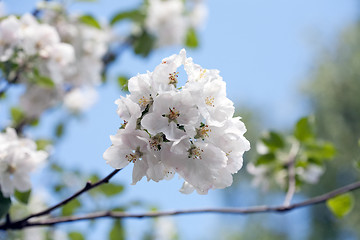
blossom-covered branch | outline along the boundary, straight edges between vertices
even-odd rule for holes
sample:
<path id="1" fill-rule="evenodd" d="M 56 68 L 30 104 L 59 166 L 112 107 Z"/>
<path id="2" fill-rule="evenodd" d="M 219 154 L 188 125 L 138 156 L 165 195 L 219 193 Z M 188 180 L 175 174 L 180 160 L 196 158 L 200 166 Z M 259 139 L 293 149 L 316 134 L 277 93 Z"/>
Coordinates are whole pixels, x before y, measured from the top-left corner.
<path id="1" fill-rule="evenodd" d="M 245 208 L 207 208 L 199 209 L 181 210 L 165 211 L 141 213 L 136 214 L 123 212 L 114 212 L 110 211 L 90 213 L 90 214 L 80 216 L 58 217 L 35 221 L 22 220 L 17 222 L 9 223 L 0 226 L 0 230 L 15 229 L 20 229 L 33 226 L 50 226 L 62 223 L 96 219 L 101 218 L 148 218 L 179 215 L 189 214 L 210 213 L 233 214 L 243 214 L 264 213 L 268 213 L 272 212 L 277 213 L 282 213 L 299 208 L 313 205 L 325 202 L 326 201 L 339 195 L 356 190 L 360 188 L 360 181 L 358 181 L 347 185 L 329 192 L 304 201 L 286 206 L 256 206 Z"/>

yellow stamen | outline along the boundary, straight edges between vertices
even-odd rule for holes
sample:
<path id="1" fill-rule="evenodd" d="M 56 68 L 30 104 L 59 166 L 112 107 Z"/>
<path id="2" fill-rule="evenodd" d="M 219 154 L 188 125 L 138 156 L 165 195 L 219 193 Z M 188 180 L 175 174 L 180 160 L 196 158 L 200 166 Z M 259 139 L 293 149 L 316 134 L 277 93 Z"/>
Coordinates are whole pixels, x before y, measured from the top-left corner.
<path id="1" fill-rule="evenodd" d="M 173 72 L 175 73 L 170 73 L 169 76 L 169 81 L 170 79 L 169 84 L 171 84 L 175 85 L 179 82 L 177 80 L 179 72 Z"/>
<path id="2" fill-rule="evenodd" d="M 211 97 L 207 97 L 205 100 L 206 105 L 210 106 L 215 107 L 214 103 L 215 99 L 216 98 L 209 96 Z"/>
<path id="3" fill-rule="evenodd" d="M 200 77 L 201 78 L 203 78 L 206 72 L 206 69 L 202 69 L 204 70 L 201 70 Z"/>
<path id="4" fill-rule="evenodd" d="M 141 107 L 146 107 L 150 102 L 150 101 L 147 97 L 146 99 L 144 95 L 143 97 L 140 98 L 138 102 Z"/>

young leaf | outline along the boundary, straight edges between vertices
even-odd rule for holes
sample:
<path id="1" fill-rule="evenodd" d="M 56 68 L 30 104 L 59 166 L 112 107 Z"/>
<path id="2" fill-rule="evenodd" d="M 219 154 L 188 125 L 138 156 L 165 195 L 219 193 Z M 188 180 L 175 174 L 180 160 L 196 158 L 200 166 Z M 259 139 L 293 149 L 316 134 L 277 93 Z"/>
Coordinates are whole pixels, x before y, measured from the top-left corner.
<path id="1" fill-rule="evenodd" d="M 73 214 L 81 205 L 80 201 L 77 199 L 75 199 L 71 201 L 65 205 L 62 209 L 62 215 L 65 216 L 69 216 Z"/>
<path id="2" fill-rule="evenodd" d="M 14 194 L 15 198 L 20 202 L 24 204 L 28 204 L 29 199 L 31 194 L 31 190 L 24 192 L 20 192 L 16 190 Z"/>
<path id="3" fill-rule="evenodd" d="M 8 213 L 11 203 L 11 202 L 10 198 L 7 198 L 3 196 L 1 190 L 0 193 L 0 219 Z"/>
<path id="4" fill-rule="evenodd" d="M 63 123 L 59 123 L 56 127 L 55 132 L 56 137 L 59 138 L 63 136 L 64 132 L 64 125 Z"/>
<path id="5" fill-rule="evenodd" d="M 69 239 L 72 240 L 85 240 L 84 236 L 79 232 L 70 232 L 68 235 Z"/>
<path id="6" fill-rule="evenodd" d="M 305 144 L 305 152 L 308 157 L 309 158 L 313 158 L 322 160 L 326 159 L 330 159 L 334 157 L 336 152 L 335 148 L 331 143 L 327 142 L 323 143 L 317 143 Z"/>
<path id="7" fill-rule="evenodd" d="M 113 25 L 123 20 L 127 19 L 131 20 L 135 22 L 142 22 L 145 18 L 145 17 L 140 11 L 136 9 L 136 10 L 127 11 L 123 12 L 120 12 L 115 15 L 111 18 L 110 25 Z"/>
<path id="8" fill-rule="evenodd" d="M 303 142 L 314 138 L 314 133 L 312 123 L 312 118 L 308 117 L 303 117 L 305 118 L 301 118 L 297 123 L 295 127 L 294 134 L 294 135 L 299 141 Z"/>
<path id="9" fill-rule="evenodd" d="M 126 91 L 128 91 L 128 77 L 124 76 L 119 76 L 118 79 L 118 83 L 121 89 L 121 90 Z"/>
<path id="10" fill-rule="evenodd" d="M 186 40 L 186 46 L 192 48 L 194 48 L 198 47 L 198 40 L 196 32 L 194 28 L 189 28 L 189 29 L 187 33 Z"/>
<path id="11" fill-rule="evenodd" d="M 99 190 L 107 196 L 109 196 L 107 197 L 113 196 L 120 193 L 124 191 L 124 186 L 116 184 L 111 183 L 107 183 L 99 187 Z"/>
<path id="12" fill-rule="evenodd" d="M 18 125 L 24 120 L 25 116 L 25 115 L 21 109 L 19 108 L 14 107 L 10 109 L 10 112 L 14 125 Z"/>
<path id="13" fill-rule="evenodd" d="M 43 87 L 48 88 L 54 88 L 55 86 L 55 85 L 51 78 L 45 76 L 39 75 L 37 77 L 36 75 L 34 79 L 36 84 Z"/>
<path id="14" fill-rule="evenodd" d="M 133 44 L 134 51 L 135 53 L 143 56 L 144 57 L 148 56 L 151 51 L 154 47 L 155 43 L 155 38 L 151 35 L 144 31 L 140 36 L 135 37 Z"/>
<path id="15" fill-rule="evenodd" d="M 347 194 L 343 194 L 331 199 L 327 200 L 326 204 L 327 206 L 336 217 L 341 218 L 347 215 L 352 209 L 354 205 L 354 198 L 352 194 L 350 193 L 345 193 Z"/>
<path id="16" fill-rule="evenodd" d="M 285 145 L 283 138 L 281 135 L 275 132 L 267 132 L 264 137 L 261 138 L 262 142 L 271 150 L 275 150 L 281 148 L 283 148 Z"/>
<path id="17" fill-rule="evenodd" d="M 256 165 L 267 164 L 268 164 L 276 160 L 276 158 L 274 154 L 275 153 L 266 153 L 268 154 L 261 155 L 257 158 L 256 163 Z"/>
<path id="18" fill-rule="evenodd" d="M 93 16 L 89 15 L 81 15 L 83 16 L 79 17 L 79 21 L 82 23 L 95 28 L 100 29 L 101 29 L 101 25 L 98 22 Z"/>
<path id="19" fill-rule="evenodd" d="M 125 240 L 125 231 L 122 223 L 121 220 L 115 220 L 112 229 L 110 231 L 109 236 L 109 240 Z"/>
<path id="20" fill-rule="evenodd" d="M 47 146 L 51 145 L 52 143 L 52 141 L 48 139 L 38 139 L 37 141 L 36 139 L 37 150 L 46 150 Z"/>

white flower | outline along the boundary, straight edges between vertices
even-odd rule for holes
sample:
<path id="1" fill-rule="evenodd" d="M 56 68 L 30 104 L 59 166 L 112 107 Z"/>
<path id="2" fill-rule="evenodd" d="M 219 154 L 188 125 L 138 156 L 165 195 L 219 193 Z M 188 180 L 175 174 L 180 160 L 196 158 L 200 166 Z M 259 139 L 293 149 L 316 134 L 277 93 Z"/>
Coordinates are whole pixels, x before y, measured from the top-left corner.
<path id="1" fill-rule="evenodd" d="M 247 164 L 246 169 L 251 175 L 253 175 L 252 185 L 256 187 L 262 186 L 260 187 L 264 190 L 266 190 L 269 188 L 270 184 L 268 177 L 269 173 L 269 170 L 267 166 L 262 165 L 256 166 L 251 162 Z"/>
<path id="2" fill-rule="evenodd" d="M 152 77 L 152 73 L 149 72 L 145 74 L 139 74 L 128 81 L 128 88 L 130 93 L 129 97 L 131 100 L 139 105 L 142 111 L 150 104 L 152 104 L 153 100 L 153 97 L 155 97 L 157 93 L 157 92 L 153 87 L 150 81 L 151 81 Z"/>
<path id="3" fill-rule="evenodd" d="M 29 173 L 33 171 L 47 158 L 48 154 L 43 151 L 36 151 L 36 146 L 35 142 L 29 139 L 22 138 L 18 138 L 15 130 L 11 128 L 7 128 L 5 133 L 0 133 L 0 186 L 2 193 L 5 197 L 8 197 L 14 193 L 14 189 L 23 192 L 29 190 L 31 187 L 30 177 Z"/>
<path id="4" fill-rule="evenodd" d="M 222 126 L 226 120 L 231 119 L 234 113 L 235 109 L 233 105 L 233 102 L 226 97 L 226 84 L 219 75 L 217 71 L 207 71 L 206 69 L 202 69 L 188 60 L 185 64 L 185 70 L 189 76 L 189 80 L 184 88 L 190 91 L 202 115 L 210 125 Z"/>
<path id="5" fill-rule="evenodd" d="M 188 24 L 187 19 L 184 15 L 184 3 L 180 0 L 168 0 L 164 1 L 160 0 L 150 0 L 145 21 L 145 25 L 149 32 L 157 37 L 157 45 L 160 46 L 173 45 L 182 44 L 185 38 Z"/>
<path id="6" fill-rule="evenodd" d="M 15 16 L 11 15 L 0 22 L 0 33 L 1 39 L 0 37 L 1 44 L 13 44 L 17 42 L 19 37 L 20 22 Z"/>
<path id="7" fill-rule="evenodd" d="M 26 91 L 20 98 L 19 104 L 21 108 L 25 114 L 28 118 L 38 118 L 43 112 L 49 108 L 54 106 L 62 97 L 62 92 L 55 88 L 45 88 L 35 85 L 31 85 L 27 87 Z"/>
<path id="8" fill-rule="evenodd" d="M 106 150 L 103 156 L 109 165 L 117 169 L 123 168 L 130 163 L 134 163 L 133 174 L 133 184 L 136 184 L 142 177 L 146 175 L 148 167 L 147 159 L 154 157 L 148 150 L 148 143 L 145 139 L 149 138 L 146 132 L 138 130 L 132 131 L 127 131 L 121 128 L 116 135 L 110 137 L 113 145 Z"/>
<path id="9" fill-rule="evenodd" d="M 302 180 L 308 183 L 313 184 L 317 183 L 320 177 L 324 172 L 324 171 L 323 167 L 314 164 L 310 164 L 304 168 L 302 167 L 296 168 L 296 172 Z"/>
<path id="10" fill-rule="evenodd" d="M 202 26 L 207 14 L 207 9 L 205 4 L 201 1 L 166 0 L 149 0 L 147 6 L 145 24 L 146 30 L 155 36 L 157 41 L 157 46 L 178 45 L 184 44 L 188 30 L 192 28 L 198 28 Z M 190 2 L 190 4 L 186 4 L 186 2 Z"/>
<path id="11" fill-rule="evenodd" d="M 91 107 L 92 107 L 97 100 L 98 96 L 98 94 L 96 90 L 88 87 L 89 88 L 76 88 L 67 93 L 64 98 L 64 104 L 66 108 L 75 113 L 82 112 L 89 109 Z"/>
<path id="12" fill-rule="evenodd" d="M 198 122 L 199 116 L 198 111 L 193 103 L 190 93 L 186 91 L 181 92 L 172 92 L 159 94 L 154 100 L 152 112 L 145 115 L 141 122 L 142 127 L 148 130 L 152 134 L 156 134 L 160 132 L 163 132 L 168 140 L 178 140 L 185 134 L 184 130 L 178 128 L 182 126 L 192 125 Z"/>
<path id="13" fill-rule="evenodd" d="M 124 120 L 125 128 L 130 129 L 134 130 L 136 127 L 137 123 L 137 119 L 140 118 L 141 114 L 141 110 L 139 105 L 135 103 L 127 96 L 126 98 L 122 97 L 114 102 L 118 105 L 117 113 L 122 120 Z"/>
<path id="14" fill-rule="evenodd" d="M 199 192 L 206 194 L 210 188 L 218 188 L 218 185 L 222 185 L 222 182 L 227 180 L 230 175 L 232 183 L 232 178 L 230 173 L 223 172 L 219 172 L 226 167 L 227 162 L 227 158 L 225 153 L 215 146 L 209 143 L 196 142 L 189 146 L 187 151 L 177 154 L 172 151 L 164 150 L 161 157 L 164 163 L 174 168 L 179 175 L 184 178 L 184 180 L 190 184 Z M 229 186 L 230 184 L 224 184 Z"/>

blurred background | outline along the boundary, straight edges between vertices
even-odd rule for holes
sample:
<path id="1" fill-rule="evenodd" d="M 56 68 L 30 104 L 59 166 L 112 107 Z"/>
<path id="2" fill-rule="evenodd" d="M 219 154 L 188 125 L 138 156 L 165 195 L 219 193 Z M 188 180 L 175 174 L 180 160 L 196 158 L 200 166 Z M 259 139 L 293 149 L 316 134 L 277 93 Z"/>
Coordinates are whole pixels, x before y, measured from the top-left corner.
<path id="1" fill-rule="evenodd" d="M 220 69 L 220 74 L 227 83 L 227 94 L 237 107 L 237 114 L 243 117 L 248 130 L 246 136 L 252 144 L 252 150 L 245 155 L 244 166 L 252 159 L 260 133 L 267 129 L 274 129 L 281 132 L 289 132 L 300 117 L 311 114 L 316 115 L 318 135 L 323 138 L 334 142 L 337 149 L 337 157 L 326 165 L 326 172 L 317 184 L 306 186 L 295 197 L 293 201 L 300 201 L 346 184 L 359 177 L 353 169 L 353 161 L 359 159 L 360 153 L 357 143 L 360 136 L 360 53 L 359 2 L 354 0 L 343 1 L 279 0 L 269 1 L 207 0 L 209 12 L 206 25 L 199 33 L 199 47 L 186 53 L 205 69 Z M 126 219 L 121 222 L 126 239 L 160 239 L 161 232 L 166 230 L 174 232 L 174 239 L 356 239 L 360 239 L 360 222 L 359 205 L 344 219 L 337 219 L 322 205 L 296 210 L 283 214 L 265 214 L 240 216 L 212 214 L 191 215 L 160 219 Z M 115 100 L 124 94 L 116 82 L 117 74 L 131 76 L 153 70 L 163 58 L 180 51 L 181 46 L 157 49 L 146 58 L 139 57 L 130 50 L 125 50 L 120 57 L 112 66 L 108 75 L 108 82 L 99 88 L 99 99 L 95 106 L 80 117 L 67 121 L 63 137 L 56 143 L 52 160 L 65 169 L 90 175 L 95 174 L 102 177 L 113 171 L 101 157 L 111 143 L 108 135 L 115 134 L 121 122 L 116 113 Z M 114 177 L 113 181 L 125 187 L 123 193 L 109 203 L 98 197 L 96 203 L 86 199 L 81 214 L 95 209 L 124 208 L 131 205 L 130 212 L 141 212 L 152 209 L 167 210 L 207 207 L 245 207 L 255 205 L 274 205 L 283 203 L 284 194 L 278 187 L 272 187 L 266 192 L 251 185 L 251 178 L 244 167 L 234 178 L 234 185 L 226 189 L 211 191 L 208 195 L 202 196 L 196 194 L 184 195 L 177 191 L 181 186 L 181 180 L 175 179 L 158 183 L 142 181 L 134 186 L 130 185 L 133 167 L 129 166 Z M 121 1 L 99 0 L 92 2 L 77 2 L 69 5 L 69 11 L 91 13 L 104 22 L 121 9 L 130 9 L 138 5 L 139 1 Z M 82 232 L 87 239 L 103 239 L 111 233 L 114 220 L 102 219 L 92 223 L 63 224 L 55 227 L 61 230 Z M 63 117 L 57 111 L 47 113 L 42 118 L 41 126 L 27 131 L 30 136 L 46 136 L 53 131 L 51 127 Z M 20 14 L 34 10 L 36 1 L 9 0 L 4 2 L 7 13 Z M 51 183 L 53 176 L 45 171 L 35 178 L 34 191 L 44 192 L 52 200 L 52 193 L 46 192 L 46 185 Z M 9 116 L 4 106 L 11 105 L 15 100 L 10 98 L 0 103 L 0 125 L 4 125 Z M 84 182 L 70 174 L 61 173 L 75 190 L 80 188 Z"/>

